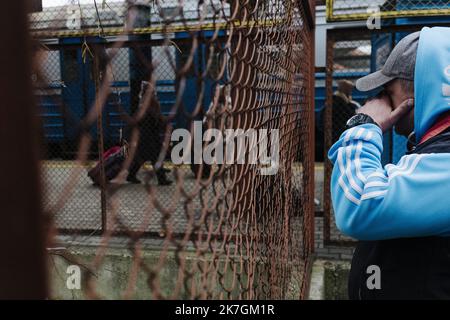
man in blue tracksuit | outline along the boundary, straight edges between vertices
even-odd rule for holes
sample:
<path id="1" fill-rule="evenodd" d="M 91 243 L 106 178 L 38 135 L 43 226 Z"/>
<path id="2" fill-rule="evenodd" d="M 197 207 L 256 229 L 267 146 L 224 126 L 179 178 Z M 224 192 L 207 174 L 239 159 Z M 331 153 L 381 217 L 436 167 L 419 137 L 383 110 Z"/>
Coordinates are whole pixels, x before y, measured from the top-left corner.
<path id="1" fill-rule="evenodd" d="M 450 28 L 436 28 L 423 29 L 402 39 L 394 49 L 381 70 L 358 80 L 356 86 L 361 92 L 383 87 L 382 93 L 358 110 L 358 114 L 348 120 L 347 129 L 329 151 L 329 157 L 334 165 L 331 184 L 332 197 L 337 226 L 344 233 L 360 240 L 354 254 L 349 281 L 349 295 L 351 299 L 450 299 Z M 411 147 L 397 164 L 389 164 L 383 167 L 381 163 L 382 146 L 382 134 L 394 126 L 397 133 L 408 137 Z M 374 271 L 379 270 L 379 283 L 374 286 L 372 282 Z"/>

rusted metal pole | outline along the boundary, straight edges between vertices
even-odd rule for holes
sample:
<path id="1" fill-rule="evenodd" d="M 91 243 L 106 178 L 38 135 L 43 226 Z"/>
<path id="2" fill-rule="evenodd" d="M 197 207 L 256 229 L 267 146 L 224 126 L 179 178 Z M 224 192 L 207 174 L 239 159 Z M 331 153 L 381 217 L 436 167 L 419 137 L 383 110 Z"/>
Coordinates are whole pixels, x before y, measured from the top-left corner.
<path id="1" fill-rule="evenodd" d="M 315 173 L 315 136 L 314 123 L 315 97 L 314 93 L 315 83 L 315 52 L 314 48 L 315 38 L 315 7 L 313 1 L 304 2 L 306 13 L 307 23 L 304 28 L 308 28 L 307 32 L 309 45 L 307 57 L 308 61 L 307 88 L 308 107 L 307 114 L 307 124 L 306 152 L 303 156 L 304 170 L 303 192 L 302 197 L 306 203 L 304 207 L 304 223 L 306 227 L 303 232 L 305 247 L 305 265 L 304 263 L 305 274 L 300 293 L 299 299 L 305 299 L 309 290 L 309 286 L 312 266 L 312 253 L 314 252 L 315 234 L 315 217 L 314 212 L 315 206 L 314 201 L 315 193 L 314 189 Z"/>
<path id="2" fill-rule="evenodd" d="M 309 230 L 308 235 L 309 253 L 314 253 L 315 231 L 315 205 L 314 203 L 315 193 L 315 129 L 315 70 L 315 10 L 314 1 L 309 0 L 308 15 L 310 17 L 308 34 L 310 35 L 309 66 L 309 79 L 308 90 L 309 100 L 308 121 L 309 127 L 308 138 L 309 154 L 306 163 L 309 165 L 305 168 L 306 174 L 307 198 L 308 202 L 307 211 L 304 217 L 308 217 Z"/>
<path id="3" fill-rule="evenodd" d="M 105 166 L 103 157 L 104 147 L 103 120 L 103 112 L 101 111 L 97 115 L 97 135 L 98 151 L 100 170 L 100 176 L 101 184 L 100 182 L 101 195 L 100 199 L 101 203 L 101 222 L 102 232 L 107 232 L 107 207 L 106 190 L 107 184 L 105 170 Z M 94 53 L 95 55 L 93 60 L 95 91 L 97 96 L 102 82 L 101 77 L 101 63 L 100 59 L 101 55 L 101 49 L 100 45 L 96 44 L 94 46 Z M 102 106 L 98 105 L 94 106 L 97 110 L 102 110 Z M 98 99 L 96 99 L 96 103 L 99 104 Z"/>
<path id="4" fill-rule="evenodd" d="M 326 100 L 324 114 L 324 120 L 323 124 L 324 128 L 324 174 L 323 197 L 323 208 L 324 212 L 323 221 L 323 238 L 324 244 L 330 243 L 331 204 L 331 194 L 330 187 L 332 167 L 331 162 L 328 160 L 327 153 L 332 143 L 332 111 L 333 89 L 333 61 L 334 39 L 328 31 L 326 41 Z"/>
<path id="5" fill-rule="evenodd" d="M 31 5 L 29 9 L 29 12 L 41 12 L 43 10 L 42 1 L 43 0 L 30 0 L 30 3 Z"/>
<path id="6" fill-rule="evenodd" d="M 0 250 L 1 257 L 0 270 L 0 299 L 45 299 L 47 295 L 47 276 L 44 228 L 44 219 L 41 204 L 41 189 L 39 171 L 39 152 L 38 148 L 36 107 L 32 97 L 30 45 L 27 22 L 27 13 L 29 9 L 26 1 L 6 1 L 0 11 L 0 27 L 4 30 L 10 30 L 2 35 L 2 42 L 5 44 L 0 52 L 0 134 L 2 141 L 2 149 L 0 160 Z"/>

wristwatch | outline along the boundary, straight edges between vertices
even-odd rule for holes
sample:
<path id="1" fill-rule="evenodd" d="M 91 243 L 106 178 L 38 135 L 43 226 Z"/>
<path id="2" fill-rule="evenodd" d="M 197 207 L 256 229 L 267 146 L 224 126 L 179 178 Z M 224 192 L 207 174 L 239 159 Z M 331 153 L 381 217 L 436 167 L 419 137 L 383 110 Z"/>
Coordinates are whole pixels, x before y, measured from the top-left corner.
<path id="1" fill-rule="evenodd" d="M 347 122 L 346 125 L 346 129 L 348 129 L 359 125 L 371 123 L 372 124 L 378 125 L 373 119 L 373 118 L 366 114 L 362 113 L 358 113 L 350 118 Z"/>

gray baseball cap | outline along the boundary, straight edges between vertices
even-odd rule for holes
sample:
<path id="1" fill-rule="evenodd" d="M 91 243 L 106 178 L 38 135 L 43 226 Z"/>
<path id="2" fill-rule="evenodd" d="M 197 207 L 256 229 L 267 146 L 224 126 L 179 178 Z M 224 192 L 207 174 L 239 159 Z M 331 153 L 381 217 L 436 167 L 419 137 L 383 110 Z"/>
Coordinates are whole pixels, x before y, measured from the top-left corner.
<path id="1" fill-rule="evenodd" d="M 356 88 L 360 91 L 369 91 L 377 88 L 397 78 L 414 81 L 414 74 L 417 50 L 419 41 L 420 31 L 408 35 L 401 40 L 394 48 L 387 59 L 382 69 L 361 78 L 356 81 Z"/>

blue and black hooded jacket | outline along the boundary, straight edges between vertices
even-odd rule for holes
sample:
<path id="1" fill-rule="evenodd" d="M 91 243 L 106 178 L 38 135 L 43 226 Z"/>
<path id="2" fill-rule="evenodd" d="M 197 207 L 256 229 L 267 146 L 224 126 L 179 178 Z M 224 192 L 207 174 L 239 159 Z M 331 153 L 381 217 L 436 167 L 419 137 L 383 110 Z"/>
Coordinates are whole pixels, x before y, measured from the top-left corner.
<path id="1" fill-rule="evenodd" d="M 372 124 L 365 124 L 345 131 L 329 151 L 329 158 L 334 164 L 331 187 L 333 205 L 337 226 L 344 233 L 361 241 L 358 245 L 354 255 L 350 277 L 349 288 L 351 298 L 450 298 L 450 129 L 418 146 L 411 152 L 403 156 L 397 164 L 389 164 L 383 167 L 381 163 L 381 156 L 383 148 L 381 128 Z M 415 134 L 418 142 L 442 114 L 450 111 L 450 28 L 423 28 L 420 34 L 415 70 Z M 368 277 L 367 268 L 371 265 L 379 266 L 381 273 L 381 289 L 368 289 L 366 283 Z"/>

